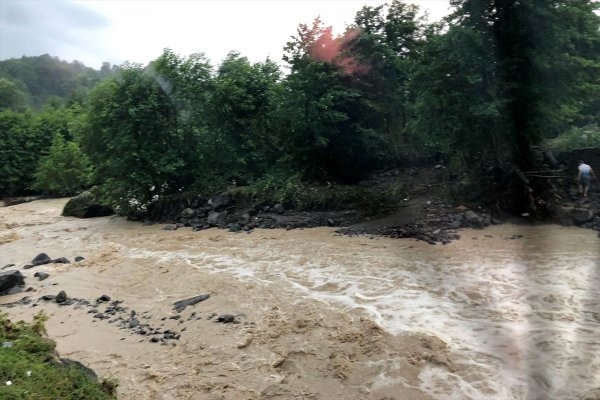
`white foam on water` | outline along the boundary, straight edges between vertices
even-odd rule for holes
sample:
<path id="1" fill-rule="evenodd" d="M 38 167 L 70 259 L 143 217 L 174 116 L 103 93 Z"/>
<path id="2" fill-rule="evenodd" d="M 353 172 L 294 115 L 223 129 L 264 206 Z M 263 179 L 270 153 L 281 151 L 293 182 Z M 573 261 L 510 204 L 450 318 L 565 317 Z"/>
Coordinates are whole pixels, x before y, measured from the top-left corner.
<path id="1" fill-rule="evenodd" d="M 514 389 L 506 385 L 501 385 L 497 388 L 491 389 L 488 388 L 484 389 L 477 388 L 477 382 L 473 383 L 467 382 L 462 376 L 452 373 L 445 369 L 431 365 L 427 365 L 423 369 L 419 376 L 422 383 L 420 389 L 432 397 L 437 399 L 476 400 L 500 398 L 508 400 L 514 400 L 523 398 L 516 394 Z"/>
<path id="2" fill-rule="evenodd" d="M 247 254 L 209 254 L 188 249 L 184 252 L 151 251 L 144 249 L 132 249 L 130 256 L 153 259 L 162 262 L 178 260 L 211 273 L 227 273 L 233 276 L 262 283 L 287 282 L 297 293 L 338 307 L 364 310 L 377 323 L 393 334 L 408 332 L 424 332 L 438 337 L 447 343 L 459 368 L 455 373 L 439 366 L 426 366 L 420 376 L 422 390 L 437 399 L 488 399 L 492 400 L 535 399 L 575 400 L 586 390 L 600 386 L 600 260 L 597 240 L 587 238 L 573 250 L 523 241 L 518 253 L 490 248 L 487 252 L 465 252 L 455 257 L 421 254 L 409 248 L 379 253 L 328 254 L 325 250 L 307 260 L 304 254 L 293 252 L 275 257 L 258 248 L 249 250 Z M 379 384 L 386 382 L 387 377 L 382 374 Z"/>

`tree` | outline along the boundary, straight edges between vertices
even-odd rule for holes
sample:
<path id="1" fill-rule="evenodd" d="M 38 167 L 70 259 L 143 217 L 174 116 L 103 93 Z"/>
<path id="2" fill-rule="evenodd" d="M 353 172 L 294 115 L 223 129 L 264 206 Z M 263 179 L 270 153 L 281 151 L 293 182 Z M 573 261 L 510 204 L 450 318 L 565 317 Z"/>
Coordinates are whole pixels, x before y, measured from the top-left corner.
<path id="1" fill-rule="evenodd" d="M 49 110 L 42 115 L 36 115 L 31 112 L 16 112 L 7 110 L 0 112 L 0 156 L 0 197 L 31 193 L 35 169 L 39 159 L 45 154 L 50 146 L 55 131 L 52 124 L 46 123 L 53 119 Z"/>
<path id="2" fill-rule="evenodd" d="M 585 106 L 597 92 L 600 63 L 599 38 L 600 17 L 593 12 L 599 8 L 598 2 L 590 0 L 578 0 L 567 2 L 558 2 L 542 0 L 508 0 L 496 1 L 454 0 L 450 2 L 457 9 L 451 20 L 471 29 L 491 43 L 495 56 L 496 96 L 502 106 L 502 125 L 507 138 L 512 145 L 514 163 L 526 171 L 531 165 L 531 146 L 545 137 L 556 135 L 571 123 L 576 122 Z"/>
<path id="3" fill-rule="evenodd" d="M 22 111 L 26 108 L 27 100 L 27 94 L 22 90 L 13 82 L 9 80 L 4 78 L 0 78 L 0 110 L 5 110 Z"/>
<path id="4" fill-rule="evenodd" d="M 331 27 L 324 27 L 317 18 L 311 27 L 301 24 L 298 29 L 298 36 L 287 44 L 285 59 L 290 63 L 291 71 L 283 83 L 282 97 L 278 111 L 282 144 L 285 154 L 284 161 L 294 170 L 302 173 L 306 179 L 355 181 L 368 172 L 373 166 L 373 152 L 369 151 L 371 132 L 362 123 L 364 113 L 369 110 L 358 90 L 353 86 L 352 81 L 358 79 L 353 73 L 358 66 L 347 57 L 343 50 L 352 36 L 333 37 Z"/>
<path id="5" fill-rule="evenodd" d="M 446 32 L 431 32 L 413 71 L 410 91 L 415 93 L 414 116 L 409 126 L 415 133 L 422 152 L 433 154 L 440 153 L 448 156 L 453 165 L 453 170 L 459 172 L 474 163 L 478 163 L 485 157 L 500 163 L 504 160 L 506 151 L 503 132 L 500 101 L 497 96 L 497 79 L 495 73 L 494 52 L 484 37 L 469 27 L 453 26 Z"/>
<path id="6" fill-rule="evenodd" d="M 57 196 L 69 196 L 77 193 L 88 186 L 91 174 L 91 168 L 89 160 L 81 151 L 78 145 L 74 142 L 66 141 L 61 133 L 56 133 L 47 154 L 40 159 L 35 174 L 35 181 L 32 187 L 45 193 Z"/>
<path id="7" fill-rule="evenodd" d="M 175 114 L 171 128 L 173 133 L 178 139 L 180 144 L 177 150 L 180 165 L 178 169 L 178 179 L 180 188 L 203 187 L 206 180 L 211 180 L 215 170 L 211 162 L 214 157 L 219 157 L 219 153 L 214 153 L 213 149 L 209 149 L 205 145 L 213 134 L 211 123 L 210 99 L 214 91 L 213 72 L 213 67 L 203 53 L 193 54 L 187 57 L 183 57 L 176 54 L 169 49 L 165 49 L 161 55 L 148 66 L 147 71 L 160 86 L 163 92 L 168 98 Z"/>
<path id="8" fill-rule="evenodd" d="M 417 17 L 418 7 L 395 0 L 390 4 L 373 7 L 365 6 L 355 15 L 355 25 L 350 29 L 358 29 L 359 34 L 346 51 L 349 56 L 357 59 L 359 64 L 363 65 L 364 72 L 355 83 L 363 98 L 367 99 L 368 111 L 363 114 L 368 118 L 364 123 L 375 131 L 386 144 L 386 151 L 381 153 L 387 158 L 392 158 L 396 163 L 401 162 L 403 157 L 414 154 L 417 144 L 411 137 L 408 125 L 412 118 L 412 105 L 415 96 L 410 85 L 413 67 L 423 47 L 425 24 L 422 18 Z"/>
<path id="9" fill-rule="evenodd" d="M 106 80 L 94 88 L 91 92 L 86 124 L 80 138 L 82 148 L 90 158 L 95 168 L 94 180 L 101 184 L 110 203 L 124 213 L 142 211 L 158 196 L 180 190 L 182 183 L 180 177 L 181 168 L 184 164 L 180 151 L 185 145 L 177 128 L 178 111 L 174 103 L 155 76 L 137 64 L 124 64 L 119 76 Z"/>
<path id="10" fill-rule="evenodd" d="M 220 143 L 221 149 L 213 154 L 219 154 L 219 160 L 214 159 L 213 163 L 221 173 L 246 180 L 251 180 L 261 176 L 278 155 L 272 121 L 272 114 L 275 107 L 275 96 L 281 75 L 278 65 L 268 60 L 262 63 L 250 64 L 247 58 L 233 52 L 228 55 L 218 68 L 214 81 L 214 89 L 210 102 L 210 118 L 212 135 L 216 135 L 214 143 Z"/>

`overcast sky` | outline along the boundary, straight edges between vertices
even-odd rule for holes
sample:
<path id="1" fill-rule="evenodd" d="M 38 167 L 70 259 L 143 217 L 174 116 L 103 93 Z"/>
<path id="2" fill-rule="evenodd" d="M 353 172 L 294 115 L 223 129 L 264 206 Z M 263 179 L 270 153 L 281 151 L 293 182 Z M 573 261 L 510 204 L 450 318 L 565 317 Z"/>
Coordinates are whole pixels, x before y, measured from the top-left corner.
<path id="1" fill-rule="evenodd" d="M 254 62 L 264 61 L 268 57 L 279 63 L 283 54 L 283 48 L 300 23 L 310 23 L 318 15 L 326 26 L 333 26 L 335 33 L 342 33 L 345 26 L 352 23 L 354 15 L 364 5 L 376 6 L 386 2 L 382 0 L 188 0 L 181 1 L 140 0 L 0 0 L 0 60 L 24 56 L 38 56 L 46 53 L 67 61 L 79 60 L 88 66 L 98 69 L 104 60 L 113 64 L 129 61 L 145 64 L 159 56 L 166 46 L 182 56 L 203 52 L 217 66 L 230 51 L 237 51 Z M 449 0 L 407 0 L 429 13 L 432 20 L 437 20 L 449 12 Z"/>

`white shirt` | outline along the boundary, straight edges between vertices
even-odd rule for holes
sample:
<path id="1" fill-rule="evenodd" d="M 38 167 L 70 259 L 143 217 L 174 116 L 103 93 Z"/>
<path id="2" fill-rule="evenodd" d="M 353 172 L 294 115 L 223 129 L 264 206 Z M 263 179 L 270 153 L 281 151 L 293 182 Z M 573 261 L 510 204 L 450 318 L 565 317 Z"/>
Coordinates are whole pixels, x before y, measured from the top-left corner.
<path id="1" fill-rule="evenodd" d="M 588 165 L 584 163 L 583 163 L 578 166 L 578 169 L 582 176 L 589 176 L 591 172 L 592 168 Z"/>

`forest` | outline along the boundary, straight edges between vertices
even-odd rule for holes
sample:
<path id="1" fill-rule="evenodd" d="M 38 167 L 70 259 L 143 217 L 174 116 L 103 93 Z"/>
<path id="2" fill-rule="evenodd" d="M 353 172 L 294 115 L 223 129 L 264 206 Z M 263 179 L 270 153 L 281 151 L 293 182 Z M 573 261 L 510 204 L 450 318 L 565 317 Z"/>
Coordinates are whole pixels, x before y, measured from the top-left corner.
<path id="1" fill-rule="evenodd" d="M 0 198 L 23 195 L 71 196 L 95 185 L 104 202 L 122 214 L 143 213 L 160 198 L 191 193 L 213 193 L 235 186 L 246 186 L 253 195 L 268 191 L 300 208 L 297 196 L 309 186 L 353 185 L 374 172 L 416 165 L 445 165 L 449 195 L 458 198 L 477 197 L 499 182 L 491 178 L 500 176 L 509 187 L 514 171 L 532 171 L 538 148 L 562 149 L 600 146 L 600 5 L 594 0 L 450 0 L 453 11 L 444 21 L 429 23 L 419 15 L 417 6 L 394 0 L 389 5 L 361 8 L 343 35 L 337 36 L 317 18 L 310 24 L 300 24 L 294 37 L 285 45 L 283 64 L 268 59 L 254 64 L 241 54 L 232 51 L 218 66 L 212 65 L 202 52 L 182 56 L 168 49 L 147 65 L 128 63 L 113 67 L 106 62 L 98 72 L 76 61 L 69 63 L 47 55 L 0 61 Z"/>

